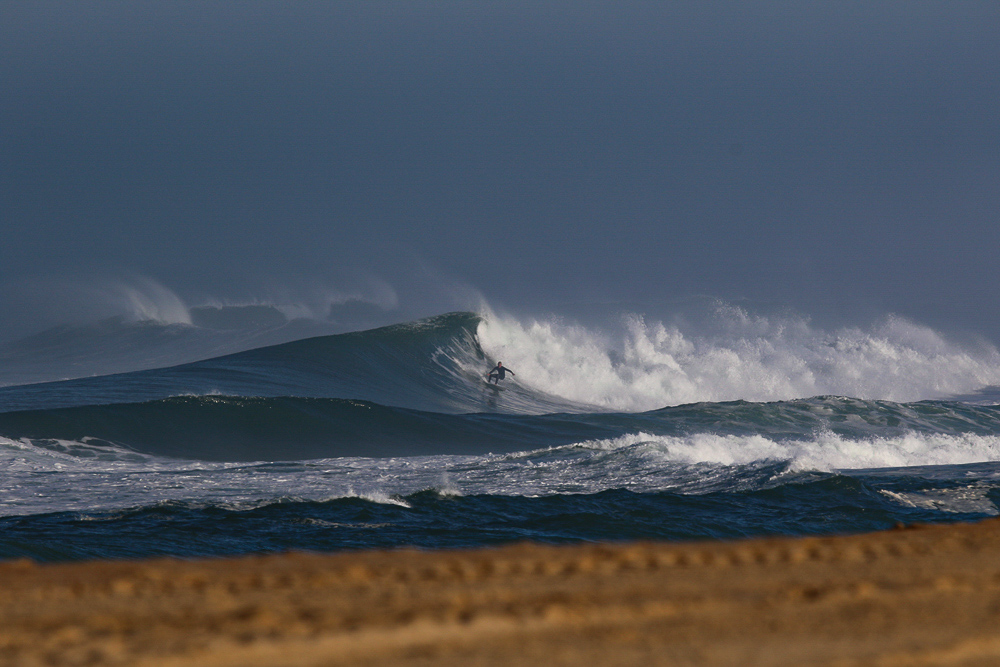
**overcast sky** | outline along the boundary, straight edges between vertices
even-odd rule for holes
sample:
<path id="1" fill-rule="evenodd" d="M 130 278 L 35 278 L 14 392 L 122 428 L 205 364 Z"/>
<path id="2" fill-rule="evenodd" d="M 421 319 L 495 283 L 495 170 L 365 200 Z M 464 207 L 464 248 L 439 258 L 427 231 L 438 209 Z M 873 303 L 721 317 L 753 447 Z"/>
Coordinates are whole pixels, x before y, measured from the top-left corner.
<path id="1" fill-rule="evenodd" d="M 139 278 L 157 281 L 190 304 L 322 292 L 362 295 L 405 317 L 459 307 L 472 289 L 511 310 L 535 311 L 598 303 L 658 304 L 698 294 L 763 303 L 847 321 L 893 312 L 946 329 L 976 331 L 1000 341 L 1000 38 L 1000 2 L 980 2 L 544 2 L 377 2 L 6 2 L 0 4 L 0 314 L 7 332 L 39 326 L 60 300 L 57 286 Z"/>

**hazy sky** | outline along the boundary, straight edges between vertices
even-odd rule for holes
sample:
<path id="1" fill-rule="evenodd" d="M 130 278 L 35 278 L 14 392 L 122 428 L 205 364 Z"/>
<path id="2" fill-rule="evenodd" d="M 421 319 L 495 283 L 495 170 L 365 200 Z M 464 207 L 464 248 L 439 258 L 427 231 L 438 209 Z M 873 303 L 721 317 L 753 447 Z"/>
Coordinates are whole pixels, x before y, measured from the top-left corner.
<path id="1" fill-rule="evenodd" d="M 515 312 L 593 303 L 661 303 L 692 295 L 745 299 L 848 320 L 892 311 L 943 328 L 977 331 L 1000 341 L 1000 269 L 1000 2 L 980 2 L 568 2 L 407 2 L 5 2 L 0 7 L 0 312 L 8 332 L 40 323 L 65 296 L 64 285 L 154 279 L 189 303 L 322 293 L 360 294 L 404 316 L 457 308 L 472 288 Z"/>

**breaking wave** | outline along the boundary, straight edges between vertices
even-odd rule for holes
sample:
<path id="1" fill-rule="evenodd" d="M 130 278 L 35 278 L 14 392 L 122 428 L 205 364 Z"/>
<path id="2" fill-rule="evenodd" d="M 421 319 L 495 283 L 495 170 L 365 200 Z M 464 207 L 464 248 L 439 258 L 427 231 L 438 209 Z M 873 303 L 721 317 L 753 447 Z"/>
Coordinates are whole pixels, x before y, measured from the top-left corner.
<path id="1" fill-rule="evenodd" d="M 837 395 L 902 402 L 948 397 L 1000 383 L 1000 352 L 986 343 L 972 350 L 950 342 L 934 330 L 895 316 L 867 329 L 855 327 L 826 331 L 812 326 L 806 318 L 753 316 L 738 307 L 719 306 L 712 334 L 693 334 L 660 322 L 648 322 L 639 316 L 628 317 L 623 331 L 616 336 L 556 321 L 533 321 L 526 324 L 512 318 L 491 315 L 478 324 L 477 335 L 485 353 L 518 370 L 525 384 L 570 401 L 617 410 L 647 410 L 668 405 L 707 401 L 776 401 L 820 395 Z"/>

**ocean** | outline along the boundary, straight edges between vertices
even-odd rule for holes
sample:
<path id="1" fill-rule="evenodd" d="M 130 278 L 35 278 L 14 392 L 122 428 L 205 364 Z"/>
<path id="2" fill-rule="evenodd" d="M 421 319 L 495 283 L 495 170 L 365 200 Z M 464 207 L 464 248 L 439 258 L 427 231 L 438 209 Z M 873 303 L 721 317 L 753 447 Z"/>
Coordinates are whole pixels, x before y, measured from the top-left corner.
<path id="1" fill-rule="evenodd" d="M 76 330 L 28 340 L 0 352 L 8 373 L 0 376 L 0 557 L 54 561 L 161 556 L 208 557 L 301 550 L 325 552 L 356 549 L 481 547 L 526 540 L 541 542 L 728 539 L 762 535 L 818 535 L 874 531 L 903 523 L 968 521 L 998 514 L 1000 503 L 1000 354 L 986 342 L 955 343 L 929 328 L 893 317 L 869 327 L 822 330 L 803 318 L 753 316 L 729 306 L 720 308 L 712 335 L 695 335 L 680 326 L 631 316 L 614 335 L 553 318 L 524 321 L 491 313 L 450 313 L 410 323 L 271 344 L 281 334 L 243 335 L 236 353 L 192 324 L 119 324 L 129 340 L 106 331 L 71 350 Z M 498 360 L 514 371 L 497 389 L 487 386 L 483 376 Z M 109 368 L 137 368 L 107 375 L 93 374 L 103 356 Z M 173 364 L 186 346 L 199 360 Z"/>

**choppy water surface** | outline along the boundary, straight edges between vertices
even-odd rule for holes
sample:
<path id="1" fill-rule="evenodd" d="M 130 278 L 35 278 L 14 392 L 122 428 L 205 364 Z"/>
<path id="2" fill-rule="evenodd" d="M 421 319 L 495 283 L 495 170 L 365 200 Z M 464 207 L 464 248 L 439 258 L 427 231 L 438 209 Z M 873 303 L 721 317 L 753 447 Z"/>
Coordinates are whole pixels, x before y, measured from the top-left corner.
<path id="1" fill-rule="evenodd" d="M 678 333 L 636 322 L 624 343 L 608 349 L 578 330 L 458 313 L 377 330 L 302 340 L 169 368 L 0 388 L 0 557 L 27 556 L 42 560 L 161 555 L 202 556 L 296 549 L 325 550 L 407 546 L 430 547 L 480 546 L 527 539 L 543 541 L 728 538 L 764 534 L 821 534 L 875 530 L 900 522 L 969 520 L 996 514 L 1000 497 L 1000 408 L 969 400 L 945 400 L 948 394 L 981 392 L 998 374 L 994 351 L 966 352 L 896 322 L 894 330 L 811 336 L 804 330 L 784 339 L 769 332 L 728 342 L 687 340 Z M 500 358 L 518 373 L 499 391 L 486 387 L 481 375 Z M 859 397 L 810 392 L 853 388 Z"/>

